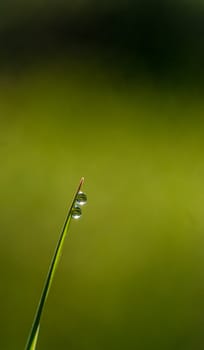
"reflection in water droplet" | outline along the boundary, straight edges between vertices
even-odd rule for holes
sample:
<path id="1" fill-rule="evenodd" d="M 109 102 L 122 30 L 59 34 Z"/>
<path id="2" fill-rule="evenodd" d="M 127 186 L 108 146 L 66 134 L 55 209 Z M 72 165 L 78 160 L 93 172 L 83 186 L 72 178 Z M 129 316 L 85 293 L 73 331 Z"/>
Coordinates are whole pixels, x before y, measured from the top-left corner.
<path id="1" fill-rule="evenodd" d="M 75 206 L 72 210 L 72 218 L 75 219 L 79 219 L 81 217 L 82 213 L 81 208 L 79 206 Z"/>
<path id="2" fill-rule="evenodd" d="M 78 205 L 82 205 L 86 204 L 87 200 L 87 198 L 86 194 L 80 191 L 77 196 L 76 201 Z"/>

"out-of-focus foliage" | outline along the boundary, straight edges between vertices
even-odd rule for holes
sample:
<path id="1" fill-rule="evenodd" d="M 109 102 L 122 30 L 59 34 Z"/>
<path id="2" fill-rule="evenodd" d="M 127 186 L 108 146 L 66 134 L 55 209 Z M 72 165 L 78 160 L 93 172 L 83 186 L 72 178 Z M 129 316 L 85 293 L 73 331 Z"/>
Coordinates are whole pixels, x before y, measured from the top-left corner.
<path id="1" fill-rule="evenodd" d="M 0 349 L 7 350 L 20 349 L 24 347 L 53 250 L 66 215 L 67 207 L 79 178 L 85 176 L 85 189 L 89 200 L 81 221 L 71 223 L 70 232 L 42 320 L 39 349 L 106 350 L 112 349 L 201 350 L 203 346 L 203 323 L 204 303 L 203 299 L 204 189 L 203 93 L 202 56 L 202 11 L 196 6 L 178 3 L 167 12 L 170 3 L 152 2 L 142 7 L 140 1 L 140 13 L 130 2 L 123 13 L 115 4 L 110 11 L 99 9 L 94 11 L 82 4 L 81 15 L 59 10 L 72 3 L 37 2 L 24 5 L 8 6 L 9 2 L 1 2 L 2 10 L 1 44 L 0 81 L 0 149 L 1 168 L 0 177 L 0 273 L 1 277 L 0 298 Z"/>
<path id="2" fill-rule="evenodd" d="M 108 58 L 108 62 L 114 65 L 119 59 L 123 64 L 131 62 L 131 70 L 145 70 L 158 76 L 179 74 L 183 76 L 189 75 L 198 79 L 203 79 L 204 46 L 203 42 L 204 26 L 204 7 L 199 2 L 183 1 L 141 0 L 143 1 L 111 2 L 94 1 L 64 2 L 23 2 L 13 3 L 13 7 L 6 2 L 1 3 L 0 19 L 0 49 L 1 53 L 0 62 L 10 62 L 15 63 L 18 59 L 19 63 L 36 60 L 43 56 L 47 58 L 65 53 L 69 55 L 97 54 Z"/>

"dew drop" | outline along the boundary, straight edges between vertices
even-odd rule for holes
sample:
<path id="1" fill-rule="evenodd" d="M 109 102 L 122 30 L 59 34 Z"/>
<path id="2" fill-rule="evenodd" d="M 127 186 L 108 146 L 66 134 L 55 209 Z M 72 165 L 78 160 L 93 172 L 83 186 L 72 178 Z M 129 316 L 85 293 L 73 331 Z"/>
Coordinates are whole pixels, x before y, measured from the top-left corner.
<path id="1" fill-rule="evenodd" d="M 87 197 L 86 194 L 81 191 L 80 191 L 77 196 L 76 201 L 77 204 L 80 205 L 85 205 L 87 201 Z"/>
<path id="2" fill-rule="evenodd" d="M 75 219 L 79 219 L 81 217 L 82 213 L 81 208 L 79 206 L 75 206 L 72 210 L 72 218 Z"/>

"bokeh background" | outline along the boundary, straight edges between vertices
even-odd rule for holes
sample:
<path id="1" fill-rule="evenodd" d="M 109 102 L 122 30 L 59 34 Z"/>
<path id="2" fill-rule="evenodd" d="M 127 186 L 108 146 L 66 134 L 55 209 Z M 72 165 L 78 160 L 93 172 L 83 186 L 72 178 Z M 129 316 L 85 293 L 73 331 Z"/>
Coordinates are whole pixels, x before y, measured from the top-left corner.
<path id="1" fill-rule="evenodd" d="M 15 350 L 24 348 L 52 254 L 74 192 L 81 176 L 85 177 L 84 191 L 88 194 L 88 203 L 80 220 L 72 222 L 70 231 L 42 319 L 38 349 L 101 350 L 127 349 L 196 350 L 203 349 L 204 335 L 204 152 L 204 101 L 203 97 L 204 79 L 204 2 L 195 0 L 81 1 L 47 1 L 1 0 L 0 9 L 0 158 L 1 162 L 0 183 L 1 202 L 0 209 L 0 350 Z"/>

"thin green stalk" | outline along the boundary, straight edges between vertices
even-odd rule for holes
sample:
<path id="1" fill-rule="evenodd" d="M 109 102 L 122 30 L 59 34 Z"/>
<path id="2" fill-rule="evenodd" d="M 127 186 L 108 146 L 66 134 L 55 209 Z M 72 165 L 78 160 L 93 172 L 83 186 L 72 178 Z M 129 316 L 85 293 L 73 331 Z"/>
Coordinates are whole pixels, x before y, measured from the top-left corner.
<path id="1" fill-rule="evenodd" d="M 76 201 L 78 193 L 79 193 L 84 181 L 84 178 L 81 178 L 80 182 L 72 200 L 63 228 L 56 246 L 56 248 L 52 259 L 50 265 L 44 286 L 37 309 L 28 339 L 27 344 L 25 348 L 25 350 L 35 350 L 37 342 L 40 325 L 40 321 L 43 310 L 50 288 L 56 269 L 57 265 L 59 261 L 63 246 L 66 235 L 71 221 L 72 215 L 72 211 Z"/>

